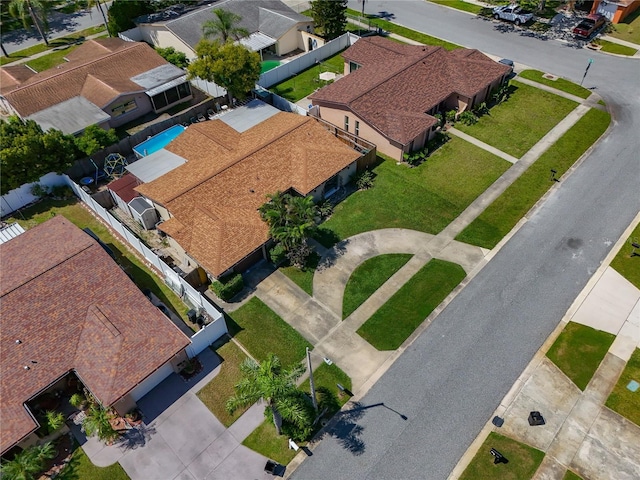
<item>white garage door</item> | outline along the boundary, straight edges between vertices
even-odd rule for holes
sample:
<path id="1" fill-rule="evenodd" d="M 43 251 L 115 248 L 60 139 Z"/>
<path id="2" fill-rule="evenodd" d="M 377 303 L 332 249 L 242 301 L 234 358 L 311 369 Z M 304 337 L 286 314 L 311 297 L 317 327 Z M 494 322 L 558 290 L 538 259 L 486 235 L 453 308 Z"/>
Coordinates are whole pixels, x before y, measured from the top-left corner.
<path id="1" fill-rule="evenodd" d="M 151 375 L 131 391 L 130 395 L 136 402 L 154 388 L 161 382 L 166 378 L 173 373 L 173 369 L 169 363 L 167 363 Z"/>
<path id="2" fill-rule="evenodd" d="M 617 4 L 604 1 L 598 5 L 597 13 L 601 14 L 611 21 L 616 13 L 617 8 Z"/>

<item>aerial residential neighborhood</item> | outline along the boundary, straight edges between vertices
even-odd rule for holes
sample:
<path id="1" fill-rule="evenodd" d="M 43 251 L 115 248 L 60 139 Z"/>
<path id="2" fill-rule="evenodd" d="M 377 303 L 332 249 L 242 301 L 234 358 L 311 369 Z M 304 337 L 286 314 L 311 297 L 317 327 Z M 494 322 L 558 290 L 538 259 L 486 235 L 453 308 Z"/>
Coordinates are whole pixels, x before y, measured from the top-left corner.
<path id="1" fill-rule="evenodd" d="M 615 0 L 590 2 L 467 0 L 184 0 L 97 1 L 15 0 L 0 3 L 0 370 L 0 476 L 4 479 L 151 480 L 268 479 L 512 479 L 603 480 L 640 478 L 640 168 L 635 144 L 640 123 L 637 82 L 640 77 L 640 1 Z"/>

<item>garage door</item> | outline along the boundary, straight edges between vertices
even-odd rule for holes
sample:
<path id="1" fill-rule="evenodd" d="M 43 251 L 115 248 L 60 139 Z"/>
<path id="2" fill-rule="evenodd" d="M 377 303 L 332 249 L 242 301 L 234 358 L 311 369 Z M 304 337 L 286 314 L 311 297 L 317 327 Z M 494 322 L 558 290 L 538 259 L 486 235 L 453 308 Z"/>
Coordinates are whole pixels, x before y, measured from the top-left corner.
<path id="1" fill-rule="evenodd" d="M 606 17 L 611 22 L 617 10 L 617 4 L 604 1 L 598 5 L 597 13 L 601 14 Z"/>
<path id="2" fill-rule="evenodd" d="M 151 375 L 131 391 L 130 395 L 136 402 L 154 388 L 161 382 L 174 372 L 169 362 L 167 363 Z"/>

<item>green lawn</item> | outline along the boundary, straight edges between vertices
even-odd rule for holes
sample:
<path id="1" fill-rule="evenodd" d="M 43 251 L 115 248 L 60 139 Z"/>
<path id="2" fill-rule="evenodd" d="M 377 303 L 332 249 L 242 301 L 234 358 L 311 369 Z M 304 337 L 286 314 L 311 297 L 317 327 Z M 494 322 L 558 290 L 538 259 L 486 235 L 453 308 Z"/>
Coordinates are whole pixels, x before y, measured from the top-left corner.
<path id="1" fill-rule="evenodd" d="M 547 353 L 547 357 L 561 369 L 580 389 L 584 390 L 616 337 L 614 335 L 572 322 L 569 322 Z"/>
<path id="2" fill-rule="evenodd" d="M 286 465 L 294 458 L 297 453 L 293 450 L 288 448 L 288 436 L 283 434 L 279 436 L 276 433 L 274 424 L 265 419 L 242 443 L 243 445 L 277 462 L 282 465 Z M 304 444 L 299 443 L 302 447 Z"/>
<path id="3" fill-rule="evenodd" d="M 411 254 L 388 254 L 386 255 L 381 255 L 368 259 L 356 268 L 351 275 L 347 283 L 344 291 L 343 306 L 343 319 L 349 316 L 395 273 L 403 266 L 407 263 L 412 256 Z"/>
<path id="4" fill-rule="evenodd" d="M 562 78 L 558 78 L 557 80 L 551 80 L 544 77 L 545 73 L 537 70 L 524 70 L 517 76 L 540 83 L 545 85 L 565 92 L 585 99 L 589 97 L 592 92 L 588 89 Z"/>
<path id="5" fill-rule="evenodd" d="M 465 229 L 455 239 L 490 249 L 496 245 L 536 203 L 552 185 L 550 169 L 555 169 L 559 179 L 575 162 L 606 130 L 610 122 L 610 114 L 596 109 L 591 109 L 562 137 L 554 144 Z"/>
<path id="6" fill-rule="evenodd" d="M 41 43 L 25 49 L 11 53 L 10 57 L 0 57 L 0 65 L 4 65 L 45 51 L 76 44 L 80 40 L 88 36 L 102 32 L 106 30 L 105 26 L 103 25 L 89 28 L 64 37 L 62 37 L 49 41 L 49 48 L 43 43 Z"/>
<path id="7" fill-rule="evenodd" d="M 396 350 L 426 318 L 466 276 L 463 268 L 456 264 L 437 259 L 432 259 L 420 270 L 356 331 L 360 335 L 378 350 Z"/>
<path id="8" fill-rule="evenodd" d="M 626 388 L 630 381 L 634 380 L 640 384 L 640 349 L 636 348 L 607 401 L 606 406 L 620 414 L 640 427 L 640 390 L 632 392 Z"/>
<path id="9" fill-rule="evenodd" d="M 186 313 L 189 309 L 182 301 L 164 282 L 161 278 L 147 268 L 143 262 L 135 255 L 118 239 L 112 233 L 103 223 L 97 220 L 79 200 L 63 201 L 46 199 L 20 211 L 22 216 L 16 212 L 6 221 L 11 222 L 16 221 L 26 229 L 30 228 L 43 222 L 55 215 L 62 215 L 80 228 L 89 227 L 114 253 L 117 261 L 127 273 L 132 275 L 137 286 L 142 289 L 148 288 L 164 303 L 182 318 L 192 328 L 198 328 L 188 322 Z"/>
<path id="10" fill-rule="evenodd" d="M 288 277 L 310 296 L 312 295 L 313 287 L 313 278 L 320 259 L 319 255 L 314 252 L 309 257 L 305 266 L 303 269 L 292 266 L 281 267 L 278 269 Z"/>
<path id="11" fill-rule="evenodd" d="M 98 467 L 93 464 L 86 455 L 81 447 L 77 447 L 74 452 L 70 461 L 62 472 L 56 478 L 60 480 L 129 480 L 130 478 L 118 462 L 108 467 Z"/>
<path id="12" fill-rule="evenodd" d="M 341 393 L 337 386 L 338 382 L 340 384 L 348 390 L 352 390 L 352 383 L 350 378 L 347 374 L 334 364 L 328 365 L 323 362 L 320 366 L 313 371 L 314 381 L 316 390 L 320 387 L 324 387 L 330 389 L 338 398 L 340 406 L 344 405 L 348 401 L 349 397 Z M 299 388 L 304 391 L 310 393 L 310 383 L 308 377 L 300 386 Z M 332 415 L 336 412 L 329 412 Z"/>
<path id="13" fill-rule="evenodd" d="M 481 11 L 483 7 L 479 5 L 471 3 L 466 2 L 463 0 L 427 0 L 433 3 L 445 6 L 463 11 L 472 13 L 477 14 Z"/>
<path id="14" fill-rule="evenodd" d="M 640 287 L 640 256 L 630 256 L 633 251 L 632 242 L 640 244 L 640 224 L 638 224 L 627 241 L 621 248 L 613 260 L 610 265 L 623 276 L 639 289 Z M 640 252 L 637 248 L 635 253 L 640 253 Z"/>
<path id="15" fill-rule="evenodd" d="M 521 157 L 570 112 L 576 107 L 578 103 L 534 87 L 511 80 L 510 85 L 513 91 L 511 97 L 504 102 L 491 108 L 489 114 L 482 116 L 475 125 L 468 126 L 461 123 L 456 123 L 455 127 L 464 132 L 517 158 Z"/>
<path id="16" fill-rule="evenodd" d="M 579 476 L 573 472 L 569 470 L 567 470 L 564 477 L 563 476 L 563 480 L 583 480 L 582 477 Z"/>
<path id="17" fill-rule="evenodd" d="M 372 15 L 366 14 L 366 19 L 360 19 L 364 23 L 366 22 L 371 25 L 382 28 L 384 31 L 394 33 L 409 39 L 428 45 L 437 46 L 441 46 L 447 50 L 457 49 L 462 47 L 456 44 L 428 35 L 416 31 L 376 17 L 376 15 Z M 351 9 L 347 9 L 347 14 L 356 17 L 360 18 L 361 12 Z"/>
<path id="18" fill-rule="evenodd" d="M 329 83 L 319 79 L 320 72 L 333 72 L 337 74 L 344 74 L 344 60 L 340 52 L 338 54 L 321 61 L 320 63 L 309 68 L 278 84 L 271 86 L 270 90 L 292 102 L 296 102 L 309 95 L 318 89 Z"/>
<path id="19" fill-rule="evenodd" d="M 233 415 L 230 415 L 225 408 L 226 402 L 229 398 L 235 394 L 234 386 L 243 378 L 239 366 L 247 358 L 244 352 L 232 341 L 228 340 L 223 344 L 214 349 L 222 361 L 220 372 L 205 386 L 197 393 L 198 397 L 217 418 L 227 427 L 234 423 L 249 407 L 241 408 L 235 411 Z"/>
<path id="20" fill-rule="evenodd" d="M 526 480 L 532 478 L 544 458 L 544 452 L 491 431 L 489 436 L 458 480 Z M 490 453 L 492 447 L 505 456 L 509 463 L 493 464 L 494 458 Z"/>
<path id="21" fill-rule="evenodd" d="M 259 361 L 265 360 L 271 352 L 279 357 L 284 366 L 289 366 L 302 360 L 305 355 L 305 347 L 313 347 L 299 333 L 282 319 L 258 298 L 254 297 L 241 307 L 229 314 L 233 321 L 226 321 L 230 332 L 247 350 L 255 358 Z"/>
<path id="22" fill-rule="evenodd" d="M 459 138 L 454 137 L 436 151 L 420 166 L 410 169 L 404 164 L 397 165 L 396 161 L 380 155 L 382 162 L 372 170 L 376 175 L 374 188 L 356 192 L 337 205 L 331 217 L 320 228 L 320 242 L 329 247 L 338 241 L 359 233 L 384 228 L 406 228 L 436 234 L 442 230 L 512 165 L 508 162 Z"/>
<path id="23" fill-rule="evenodd" d="M 68 47 L 65 47 L 43 56 L 25 63 L 30 67 L 38 72 L 40 72 L 59 65 L 66 62 L 65 57 L 79 46 L 77 45 L 73 45 Z"/>
<path id="24" fill-rule="evenodd" d="M 604 52 L 611 53 L 620 55 L 631 56 L 635 55 L 638 50 L 627 46 L 604 40 L 600 39 L 599 38 L 598 43 L 601 47 L 601 51 Z"/>
<path id="25" fill-rule="evenodd" d="M 613 26 L 613 31 L 608 35 L 640 45 L 640 9 L 637 9 L 632 13 L 622 22 Z"/>

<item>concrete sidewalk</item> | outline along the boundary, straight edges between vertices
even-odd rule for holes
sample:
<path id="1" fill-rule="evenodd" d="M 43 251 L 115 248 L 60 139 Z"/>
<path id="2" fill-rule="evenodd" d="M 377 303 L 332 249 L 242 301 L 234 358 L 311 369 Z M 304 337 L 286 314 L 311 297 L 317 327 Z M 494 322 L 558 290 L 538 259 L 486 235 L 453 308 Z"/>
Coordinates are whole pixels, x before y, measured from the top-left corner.
<path id="1" fill-rule="evenodd" d="M 608 265 L 640 220 L 640 213 L 618 242 L 569 310 L 557 329 L 548 339 L 496 410 L 495 415 L 504 418 L 504 425 L 499 428 L 488 422 L 451 474 L 449 480 L 457 479 L 478 451 L 490 432 L 494 431 L 544 451 L 546 455 L 534 478 L 536 480 L 562 480 L 567 468 L 591 480 L 630 479 L 640 478 L 640 427 L 605 407 L 605 403 L 631 355 L 640 345 L 640 291 Z M 569 321 L 579 323 L 614 334 L 616 338 L 585 390 L 581 392 L 545 355 L 548 350 Z M 546 422 L 544 426 L 530 427 L 527 421 L 529 411 L 540 410 Z"/>

